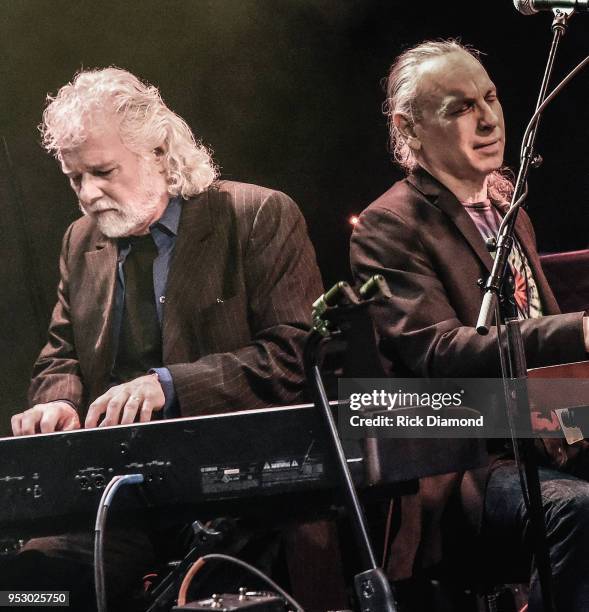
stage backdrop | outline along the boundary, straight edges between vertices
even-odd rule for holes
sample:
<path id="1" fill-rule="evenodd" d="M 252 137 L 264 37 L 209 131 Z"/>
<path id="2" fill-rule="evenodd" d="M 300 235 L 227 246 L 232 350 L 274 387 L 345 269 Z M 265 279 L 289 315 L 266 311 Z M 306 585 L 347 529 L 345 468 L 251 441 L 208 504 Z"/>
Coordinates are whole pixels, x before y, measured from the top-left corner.
<path id="1" fill-rule="evenodd" d="M 224 178 L 257 183 L 286 191 L 297 201 L 305 214 L 326 284 L 348 277 L 349 216 L 360 211 L 401 176 L 388 159 L 381 81 L 397 52 L 426 38 L 457 36 L 488 54 L 483 59 L 498 87 L 504 107 L 508 132 L 507 162 L 517 164 L 520 137 L 534 105 L 550 38 L 550 13 L 525 18 L 515 11 L 510 0 L 471 3 L 368 0 L 139 0 L 123 2 L 108 0 L 3 0 L 0 10 L 0 133 L 3 142 L 0 154 L 1 324 L 0 433 L 8 433 L 10 414 L 23 408 L 31 364 L 40 347 L 54 299 L 60 241 L 67 225 L 79 215 L 76 202 L 56 164 L 40 148 L 37 128 L 47 92 L 54 92 L 79 69 L 112 65 L 126 68 L 159 86 L 168 105 L 186 119 L 200 138 L 212 148 Z M 587 148 L 589 71 L 576 80 L 546 114 L 538 145 L 546 163 L 530 179 L 530 213 L 537 227 L 540 248 L 545 251 L 576 249 L 587 246 L 589 178 Z M 587 53 L 587 17 L 579 16 L 571 23 L 554 75 L 560 77 Z"/>

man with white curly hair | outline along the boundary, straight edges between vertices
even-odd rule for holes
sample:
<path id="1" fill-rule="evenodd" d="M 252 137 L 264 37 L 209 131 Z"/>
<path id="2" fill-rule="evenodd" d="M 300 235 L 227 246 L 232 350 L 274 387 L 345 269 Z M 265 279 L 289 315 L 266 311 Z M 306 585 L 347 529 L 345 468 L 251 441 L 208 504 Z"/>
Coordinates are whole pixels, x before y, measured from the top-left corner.
<path id="1" fill-rule="evenodd" d="M 29 392 L 30 408 L 11 418 L 15 436 L 146 421 L 156 417 L 190 416 L 295 403 L 303 398 L 302 349 L 310 323 L 312 303 L 323 289 L 303 217 L 292 200 L 285 194 L 253 185 L 217 180 L 217 171 L 206 148 L 196 141 L 188 125 L 165 105 L 157 89 L 118 67 L 81 72 L 48 101 L 41 127 L 44 147 L 55 155 L 78 200 L 83 216 L 69 227 L 63 241 L 57 303 L 52 315 L 48 341 L 37 359 Z M 90 565 L 91 542 L 85 533 L 32 541 L 25 549 Z M 111 570 L 110 585 L 130 578 L 133 570 Z M 125 536 L 112 543 L 111 558 L 122 557 L 116 546 L 125 546 Z M 138 571 L 146 557 L 132 568 Z"/>
<path id="2" fill-rule="evenodd" d="M 301 397 L 303 374 L 300 360 L 302 344 L 308 327 L 312 300 L 321 293 L 321 283 L 304 222 L 295 204 L 284 194 L 255 186 L 219 180 L 207 148 L 196 142 L 187 124 L 164 104 L 157 89 L 124 70 L 110 68 L 80 73 L 48 103 L 41 128 L 45 147 L 56 156 L 75 193 L 84 216 L 69 227 L 64 239 L 61 260 L 61 279 L 47 343 L 37 361 L 30 391 L 31 408 L 11 419 L 15 435 L 78 428 L 83 414 L 86 428 L 150 420 L 156 412 L 186 416 L 236 409 L 254 408 L 296 401 Z"/>

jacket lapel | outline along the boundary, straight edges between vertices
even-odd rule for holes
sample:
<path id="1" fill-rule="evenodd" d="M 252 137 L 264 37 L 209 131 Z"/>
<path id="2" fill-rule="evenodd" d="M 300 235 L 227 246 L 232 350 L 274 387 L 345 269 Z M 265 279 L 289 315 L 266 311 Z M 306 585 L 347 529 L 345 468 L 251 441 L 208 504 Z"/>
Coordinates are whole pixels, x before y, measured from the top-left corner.
<path id="1" fill-rule="evenodd" d="M 112 325 L 117 265 L 117 248 L 115 242 L 102 237 L 95 244 L 94 248 L 84 253 L 87 272 L 87 296 L 92 296 L 92 307 L 95 311 L 94 316 L 85 317 L 88 327 L 86 338 L 95 338 L 95 344 L 90 349 L 89 357 L 92 363 L 92 368 L 97 367 L 103 369 L 95 378 L 99 380 L 107 376 L 112 364 Z"/>
<path id="2" fill-rule="evenodd" d="M 423 169 L 418 169 L 406 179 L 419 191 L 448 216 L 486 268 L 490 272 L 493 264 L 493 260 L 487 249 L 475 224 L 455 195 Z"/>
<path id="3" fill-rule="evenodd" d="M 177 238 L 171 263 L 167 283 L 162 333 L 163 341 L 163 357 L 164 363 L 168 362 L 170 354 L 177 342 L 181 339 L 182 327 L 178 322 L 176 314 L 178 310 L 176 304 L 190 301 L 189 294 L 197 294 L 209 271 L 206 266 L 200 265 L 202 257 L 206 250 L 205 246 L 208 238 L 213 234 L 213 224 L 210 197 L 213 190 L 209 189 L 183 203 Z M 198 299 L 191 302 L 198 304 Z"/>

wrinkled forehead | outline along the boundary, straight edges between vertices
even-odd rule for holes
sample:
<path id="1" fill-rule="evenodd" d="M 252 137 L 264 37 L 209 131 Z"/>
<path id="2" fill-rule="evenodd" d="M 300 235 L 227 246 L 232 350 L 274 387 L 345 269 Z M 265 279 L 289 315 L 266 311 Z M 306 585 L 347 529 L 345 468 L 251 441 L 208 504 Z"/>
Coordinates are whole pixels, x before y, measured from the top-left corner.
<path id="1" fill-rule="evenodd" d="M 120 119 L 112 110 L 105 108 L 92 108 L 82 112 L 72 113 L 68 122 L 63 122 L 59 135 L 60 148 L 59 153 L 60 158 L 65 151 L 75 149 L 97 134 L 109 131 L 113 129 L 119 130 L 120 124 Z"/>
<path id="2" fill-rule="evenodd" d="M 97 168 L 124 159 L 133 154 L 121 138 L 118 124 L 114 121 L 106 120 L 91 124 L 84 134 L 84 139 L 60 150 L 59 160 L 61 164 L 62 171 L 67 174 L 76 171 L 80 171 L 84 168 Z"/>
<path id="3" fill-rule="evenodd" d="M 438 110 L 454 99 L 475 98 L 495 87 L 483 66 L 475 57 L 464 51 L 457 51 L 427 60 L 419 67 L 416 103 L 421 110 Z"/>

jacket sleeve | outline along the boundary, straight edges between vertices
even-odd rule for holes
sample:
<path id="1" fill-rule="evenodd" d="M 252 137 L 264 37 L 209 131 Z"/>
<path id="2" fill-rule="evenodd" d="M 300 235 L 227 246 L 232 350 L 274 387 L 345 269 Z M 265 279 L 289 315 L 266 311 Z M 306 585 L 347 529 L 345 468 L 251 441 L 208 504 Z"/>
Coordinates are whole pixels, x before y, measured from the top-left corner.
<path id="1" fill-rule="evenodd" d="M 322 293 L 322 283 L 303 217 L 294 202 L 283 193 L 271 192 L 258 209 L 245 245 L 244 261 L 251 339 L 247 345 L 230 352 L 209 354 L 194 362 L 169 365 L 182 415 L 203 414 L 237 409 L 256 408 L 291 403 L 302 400 L 304 389 L 302 350 L 310 327 L 312 302 Z"/>
<path id="2" fill-rule="evenodd" d="M 393 362 L 393 367 L 423 377 L 482 377 L 499 375 L 496 327 L 492 328 L 487 336 L 480 336 L 474 328 L 475 321 L 461 321 L 451 303 L 443 282 L 443 272 L 435 269 L 420 238 L 421 228 L 414 226 L 389 209 L 373 206 L 364 211 L 354 231 L 351 243 L 351 265 L 356 282 L 363 282 L 373 274 L 383 274 L 393 295 L 392 299 L 381 301 L 375 310 L 375 322 L 380 339 L 382 354 Z M 583 337 L 582 321 L 583 313 L 553 315 L 522 321 L 521 327 L 529 368 L 586 359 Z M 472 299 L 481 300 L 480 294 Z"/>
<path id="3" fill-rule="evenodd" d="M 66 400 L 79 409 L 84 394 L 70 316 L 68 257 L 72 230 L 70 225 L 63 239 L 60 260 L 60 279 L 57 292 L 57 302 L 53 311 L 48 333 L 48 339 L 33 367 L 32 379 L 28 393 L 29 406 L 57 400 Z"/>

